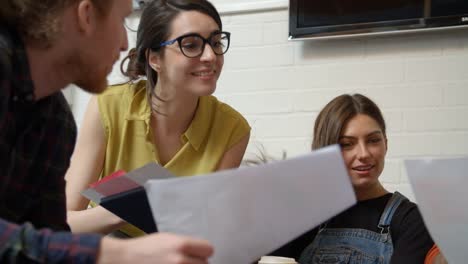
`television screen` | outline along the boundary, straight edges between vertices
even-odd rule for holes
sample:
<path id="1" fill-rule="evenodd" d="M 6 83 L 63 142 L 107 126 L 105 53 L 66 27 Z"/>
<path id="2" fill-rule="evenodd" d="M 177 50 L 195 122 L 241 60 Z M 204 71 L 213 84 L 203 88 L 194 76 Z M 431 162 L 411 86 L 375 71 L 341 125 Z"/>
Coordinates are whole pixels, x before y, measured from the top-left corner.
<path id="1" fill-rule="evenodd" d="M 290 39 L 310 37 L 326 37 L 401 31 L 406 30 L 438 28 L 452 26 L 468 26 L 468 0 L 354 0 L 290 0 Z"/>
<path id="2" fill-rule="evenodd" d="M 468 1 L 464 0 L 432 0 L 431 7 L 431 15 L 434 17 L 449 16 L 466 15 L 468 14 Z"/>

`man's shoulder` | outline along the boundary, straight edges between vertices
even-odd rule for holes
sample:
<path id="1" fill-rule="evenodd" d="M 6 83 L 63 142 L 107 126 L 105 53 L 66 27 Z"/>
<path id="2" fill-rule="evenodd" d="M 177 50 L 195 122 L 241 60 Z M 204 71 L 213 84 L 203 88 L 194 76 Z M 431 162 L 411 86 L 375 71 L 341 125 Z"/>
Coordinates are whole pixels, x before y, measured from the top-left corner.
<path id="1" fill-rule="evenodd" d="M 11 35 L 10 31 L 8 30 L 4 27 L 0 26 L 0 80 L 2 81 L 8 76 L 10 76 L 12 68 L 11 62 L 12 54 L 13 51 Z"/>
<path id="2" fill-rule="evenodd" d="M 0 118 L 3 119 L 5 113 L 12 89 L 11 85 L 12 85 L 11 81 L 13 68 L 12 42 L 11 38 L 10 33 L 5 30 L 4 27 L 0 26 L 0 98 L 1 96 L 0 103 Z"/>
<path id="3" fill-rule="evenodd" d="M 14 34 L 10 28 L 0 25 L 0 46 L 3 50 L 3 48 L 7 48 L 9 49 L 13 48 L 13 42 Z"/>
<path id="4" fill-rule="evenodd" d="M 48 120 L 57 120 L 58 122 L 71 129 L 75 129 L 76 125 L 72 110 L 68 102 L 65 97 L 61 91 L 59 91 L 38 101 L 36 105 L 41 112 L 43 117 Z"/>

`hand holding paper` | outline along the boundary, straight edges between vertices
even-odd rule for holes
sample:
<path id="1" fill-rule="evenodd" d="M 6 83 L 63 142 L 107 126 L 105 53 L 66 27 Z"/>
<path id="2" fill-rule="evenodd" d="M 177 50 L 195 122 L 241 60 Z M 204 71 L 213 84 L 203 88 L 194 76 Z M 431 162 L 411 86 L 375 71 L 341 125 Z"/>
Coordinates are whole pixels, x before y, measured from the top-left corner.
<path id="1" fill-rule="evenodd" d="M 84 195 L 104 206 L 127 221 L 148 232 L 157 230 L 191 236 L 208 240 L 215 246 L 215 253 L 210 263 L 230 264 L 251 263 L 266 254 L 276 249 L 356 203 L 355 194 L 345 167 L 340 150 L 337 146 L 331 146 L 293 159 L 257 166 L 223 171 L 195 177 L 174 177 L 165 169 L 153 163 L 124 175 L 98 185 L 101 192 L 96 192 L 96 187 L 88 189 Z M 102 193 L 112 193 L 116 186 L 124 192 L 107 196 Z M 152 210 L 147 207 L 147 196 Z M 140 186 L 145 185 L 146 193 Z M 134 195 L 140 197 L 136 201 Z M 129 190 L 121 187 L 128 186 Z"/>

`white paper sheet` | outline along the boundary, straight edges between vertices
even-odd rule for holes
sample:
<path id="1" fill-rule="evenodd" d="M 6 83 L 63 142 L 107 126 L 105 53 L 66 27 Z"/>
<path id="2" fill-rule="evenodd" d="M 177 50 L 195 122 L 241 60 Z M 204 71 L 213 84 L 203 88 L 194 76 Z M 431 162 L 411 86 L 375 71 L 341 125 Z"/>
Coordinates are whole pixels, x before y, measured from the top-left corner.
<path id="1" fill-rule="evenodd" d="M 408 176 L 425 223 L 428 228 L 431 235 L 443 253 L 449 263 L 468 263 L 468 254 L 467 250 L 468 242 L 468 196 L 467 192 L 468 184 L 468 158 L 458 158 L 454 159 L 431 159 L 409 160 L 405 162 Z"/>
<path id="2" fill-rule="evenodd" d="M 150 180 L 145 185 L 154 217 L 160 231 L 171 232 L 207 239 L 215 246 L 215 252 L 209 263 L 220 264 L 249 264 L 274 250 L 347 208 L 355 204 L 356 200 L 339 148 L 333 146 L 296 158 L 253 167 L 246 167 L 235 170 L 224 171 L 202 176 L 160 180 Z"/>

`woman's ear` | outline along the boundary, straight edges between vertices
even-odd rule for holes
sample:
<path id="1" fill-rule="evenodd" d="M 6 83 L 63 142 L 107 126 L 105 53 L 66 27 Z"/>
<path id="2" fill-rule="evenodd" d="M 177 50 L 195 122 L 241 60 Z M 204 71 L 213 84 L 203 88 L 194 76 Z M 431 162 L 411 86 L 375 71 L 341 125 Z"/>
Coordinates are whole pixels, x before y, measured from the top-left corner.
<path id="1" fill-rule="evenodd" d="M 156 71 L 158 73 L 160 73 L 161 69 L 161 62 L 160 53 L 148 50 L 147 49 L 147 53 L 148 63 L 152 69 Z"/>

